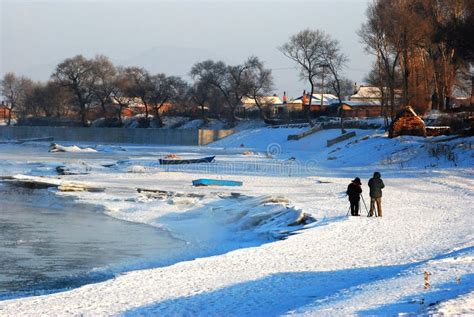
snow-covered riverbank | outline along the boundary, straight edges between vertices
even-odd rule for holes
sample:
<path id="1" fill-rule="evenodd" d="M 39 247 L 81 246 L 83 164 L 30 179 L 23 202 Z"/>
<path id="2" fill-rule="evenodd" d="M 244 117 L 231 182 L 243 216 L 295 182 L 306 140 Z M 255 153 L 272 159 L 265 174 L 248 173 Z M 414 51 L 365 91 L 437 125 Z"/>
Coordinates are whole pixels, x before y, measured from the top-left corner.
<path id="1" fill-rule="evenodd" d="M 60 315 L 76 314 L 95 315 L 125 314 L 192 315 L 324 315 L 418 313 L 441 311 L 472 313 L 474 249 L 472 206 L 474 180 L 472 138 L 447 142 L 454 157 L 453 161 L 441 151 L 431 150 L 438 145 L 419 138 L 386 139 L 376 131 L 357 131 L 358 136 L 329 148 L 325 146 L 326 139 L 337 135 L 338 131 L 324 131 L 298 141 L 286 141 L 286 136 L 301 131 L 297 129 L 274 129 L 260 128 L 241 132 L 207 147 L 162 148 L 125 146 L 104 148 L 96 153 L 47 153 L 47 145 L 1 145 L 0 152 L 2 159 L 1 173 L 22 173 L 53 176 L 59 164 L 85 173 L 60 177 L 69 181 L 85 182 L 108 189 L 102 193 L 60 193 L 85 202 L 104 205 L 111 216 L 130 221 L 145 223 L 181 233 L 183 239 L 205 239 L 209 246 L 208 254 L 215 254 L 158 268 L 129 272 L 110 280 L 51 295 L 0 302 L 0 315 L 29 315 L 33 314 Z M 348 182 L 355 176 L 362 177 L 364 192 L 368 192 L 366 184 L 374 170 L 380 170 L 385 182 L 383 218 L 346 218 L 348 204 L 344 194 Z M 195 157 L 204 154 L 217 154 L 217 162 L 208 165 L 181 167 L 162 167 L 157 164 L 157 158 L 172 152 L 184 157 Z M 292 228 L 289 224 L 297 219 L 301 211 L 310 215 L 318 221 L 306 225 L 287 238 L 263 244 L 255 242 L 259 233 L 271 234 L 273 238 Z M 191 180 L 204 176 L 244 181 L 242 188 L 196 188 L 191 186 Z M 161 197 L 137 192 L 137 188 L 180 193 L 176 195 Z M 430 271 L 431 289 L 423 290 L 423 271 Z M 233 233 L 232 242 L 236 248 L 225 244 L 230 229 Z M 235 191 L 244 196 L 229 198 Z"/>

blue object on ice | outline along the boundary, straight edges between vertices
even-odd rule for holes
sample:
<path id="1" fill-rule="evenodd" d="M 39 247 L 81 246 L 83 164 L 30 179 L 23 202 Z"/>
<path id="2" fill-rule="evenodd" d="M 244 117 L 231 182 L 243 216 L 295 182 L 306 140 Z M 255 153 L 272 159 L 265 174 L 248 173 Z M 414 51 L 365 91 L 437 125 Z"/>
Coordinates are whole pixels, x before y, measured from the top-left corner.
<path id="1" fill-rule="evenodd" d="M 208 186 L 212 185 L 221 186 L 242 186 L 244 182 L 228 180 L 207 179 L 198 179 L 192 181 L 194 187 L 195 186 Z"/>

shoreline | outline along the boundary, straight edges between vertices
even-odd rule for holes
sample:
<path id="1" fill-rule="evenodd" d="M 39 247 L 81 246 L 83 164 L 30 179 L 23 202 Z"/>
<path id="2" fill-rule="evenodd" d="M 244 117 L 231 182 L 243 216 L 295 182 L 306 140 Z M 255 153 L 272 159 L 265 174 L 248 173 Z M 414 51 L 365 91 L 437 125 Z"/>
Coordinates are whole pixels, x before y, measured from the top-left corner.
<path id="1" fill-rule="evenodd" d="M 60 210 L 72 208 L 80 213 L 89 214 L 98 212 L 115 220 L 160 230 L 174 240 L 183 242 L 182 255 L 165 258 L 160 254 L 153 258 L 143 258 L 135 259 L 133 264 L 124 261 L 120 263 L 110 264 L 81 273 L 82 276 L 76 277 L 74 287 L 47 289 L 40 289 L 41 285 L 37 285 L 38 289 L 2 294 L 0 301 L 23 298 L 33 296 L 52 294 L 71 290 L 83 286 L 103 282 L 125 273 L 138 270 L 159 268 L 190 260 L 219 255 L 237 249 L 257 246 L 274 241 L 291 233 L 287 231 L 278 237 L 269 235 L 264 232 L 252 232 L 252 229 L 248 229 L 244 239 L 239 239 L 234 232 L 233 223 L 227 223 L 226 227 L 219 229 L 220 223 L 229 221 L 224 217 L 218 218 L 212 229 L 208 226 L 212 223 L 208 213 L 201 211 L 217 209 L 229 208 L 227 200 L 233 203 L 237 199 L 229 197 L 218 197 L 206 198 L 198 207 L 196 211 L 183 208 L 183 202 L 174 202 L 182 208 L 176 216 L 170 211 L 161 212 L 160 217 L 166 219 L 159 223 L 142 221 L 135 219 L 127 219 L 110 211 L 106 202 L 99 203 L 90 200 L 92 193 L 83 192 L 79 197 L 71 193 L 64 193 L 54 190 L 38 190 L 25 189 L 17 196 L 34 195 L 29 200 L 41 201 L 39 208 L 46 209 L 56 206 L 53 210 Z M 202 232 L 189 233 L 189 228 L 197 225 L 204 225 L 214 235 L 221 235 L 218 239 L 208 236 Z M 12 190 L 23 188 L 7 184 L 1 185 Z M 255 200 L 259 197 L 244 197 L 239 200 Z M 256 207 L 263 204 L 253 202 L 252 206 Z M 293 231 L 300 229 L 301 225 L 290 229 Z M 195 219 L 190 221 L 189 218 L 195 214 Z M 193 234 L 197 235 L 199 239 L 193 238 Z M 296 214 L 290 219 L 297 219 Z M 271 196 L 266 200 L 272 200 Z"/>
<path id="2" fill-rule="evenodd" d="M 233 249 L 214 255 L 187 260 L 163 267 L 128 272 L 106 281 L 55 294 L 0 302 L 0 311 L 8 316 L 36 313 L 67 315 L 148 315 L 211 315 L 221 312 L 234 315 L 264 314 L 277 315 L 291 314 L 300 315 L 329 314 L 333 315 L 414 313 L 423 314 L 454 298 L 462 298 L 472 291 L 472 265 L 474 243 L 469 208 L 466 204 L 473 196 L 472 148 L 463 145 L 455 148 L 461 166 L 453 167 L 451 162 L 426 156 L 425 141 L 414 138 L 387 139 L 377 136 L 349 141 L 341 144 L 337 160 L 326 160 L 334 149 L 326 148 L 325 140 L 332 132 L 324 132 L 303 143 L 282 143 L 283 153 L 274 158 L 258 158 L 265 164 L 283 160 L 290 154 L 300 159 L 317 159 L 325 162 L 316 173 L 292 176 L 259 175 L 242 172 L 238 178 L 245 184 L 237 191 L 243 195 L 261 197 L 277 193 L 287 199 L 291 208 L 306 212 L 318 220 L 286 238 L 252 246 L 254 236 L 244 236 L 240 230 L 234 232 L 249 245 Z M 165 224 L 182 225 L 181 229 L 207 228 L 193 221 L 206 214 L 216 221 L 214 228 L 220 228 L 232 218 L 215 218 L 234 212 L 227 204 L 220 204 L 217 197 L 229 195 L 236 189 L 222 188 L 193 188 L 190 182 L 206 173 L 198 167 L 168 173 L 152 161 L 168 149 L 152 147 L 134 151 L 126 163 L 111 169 L 99 168 L 100 158 L 87 162 L 93 172 L 87 175 L 74 175 L 62 177 L 69 181 L 87 181 L 98 186 L 115 188 L 108 193 L 72 193 L 79 201 L 104 202 L 116 217 L 159 226 Z M 375 170 L 381 170 L 386 187 L 383 198 L 384 218 L 346 217 L 348 203 L 344 193 L 348 183 L 355 173 L 363 180 L 363 193 L 367 195 L 367 180 Z M 246 148 L 237 149 L 242 142 L 264 151 L 266 144 L 273 141 L 273 131 L 262 129 L 256 132 L 233 136 L 217 145 L 221 152 L 231 148 L 232 153 L 220 156 L 218 163 L 222 166 L 236 162 L 248 162 L 255 159 L 241 154 Z M 136 187 L 205 195 L 203 200 L 175 197 L 160 199 L 139 196 Z M 236 225 L 258 225 L 265 212 L 243 202 L 240 210 L 256 210 Z M 431 272 L 431 289 L 423 290 L 423 270 Z M 197 155 L 214 149 L 196 147 L 195 152 L 188 148 L 184 155 Z M 51 164 L 65 157 L 47 154 L 47 161 Z M 278 226 L 269 224 L 260 229 L 278 232 Z M 290 131 L 277 132 L 275 143 Z M 303 145 L 311 142 L 315 144 L 308 152 Z M 232 176 L 221 172 L 217 177 L 225 179 Z M 216 232 L 215 241 L 227 237 Z M 396 160 L 386 161 L 393 153 L 397 153 Z M 205 206 L 213 206 L 208 215 L 204 212 Z M 402 167 L 398 161 L 411 163 Z M 144 169 L 129 169 L 140 165 Z M 164 206 L 168 216 L 162 213 Z"/>

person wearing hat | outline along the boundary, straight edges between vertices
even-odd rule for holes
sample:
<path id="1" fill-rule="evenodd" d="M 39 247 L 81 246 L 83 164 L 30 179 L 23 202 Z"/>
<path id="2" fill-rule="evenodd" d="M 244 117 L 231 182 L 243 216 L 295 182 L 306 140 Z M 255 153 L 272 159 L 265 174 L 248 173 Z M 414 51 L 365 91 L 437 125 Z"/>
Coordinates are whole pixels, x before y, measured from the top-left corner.
<path id="1" fill-rule="evenodd" d="M 377 205 L 377 213 L 378 217 L 382 217 L 382 211 L 381 202 L 382 194 L 382 190 L 385 186 L 381 178 L 381 174 L 378 172 L 374 172 L 373 176 L 374 177 L 369 180 L 368 185 L 370 189 L 370 193 L 371 201 L 370 206 L 369 217 L 373 216 L 374 214 L 375 209 L 375 205 Z"/>
<path id="2" fill-rule="evenodd" d="M 359 209 L 360 195 L 362 192 L 361 183 L 360 178 L 356 177 L 348 186 L 346 193 L 349 197 L 351 214 L 353 216 L 359 216 Z"/>

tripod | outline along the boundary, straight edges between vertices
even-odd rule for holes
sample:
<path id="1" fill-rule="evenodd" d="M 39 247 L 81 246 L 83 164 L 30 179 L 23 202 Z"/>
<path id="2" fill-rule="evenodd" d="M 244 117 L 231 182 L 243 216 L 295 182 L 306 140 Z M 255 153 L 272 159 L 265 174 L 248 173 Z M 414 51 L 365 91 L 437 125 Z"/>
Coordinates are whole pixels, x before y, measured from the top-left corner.
<path id="1" fill-rule="evenodd" d="M 367 212 L 367 217 L 370 217 L 370 213 L 367 207 L 364 199 L 362 195 L 361 195 L 363 203 Z M 375 217 L 378 217 L 378 211 L 375 207 L 374 210 Z"/>

